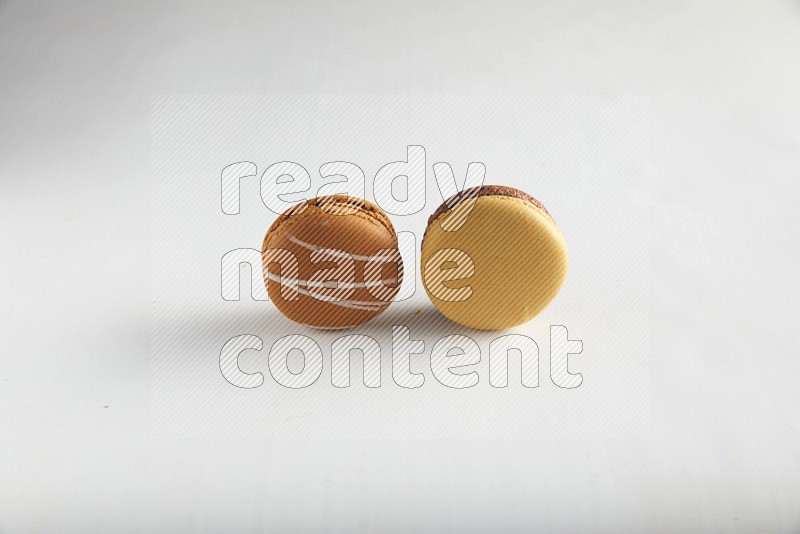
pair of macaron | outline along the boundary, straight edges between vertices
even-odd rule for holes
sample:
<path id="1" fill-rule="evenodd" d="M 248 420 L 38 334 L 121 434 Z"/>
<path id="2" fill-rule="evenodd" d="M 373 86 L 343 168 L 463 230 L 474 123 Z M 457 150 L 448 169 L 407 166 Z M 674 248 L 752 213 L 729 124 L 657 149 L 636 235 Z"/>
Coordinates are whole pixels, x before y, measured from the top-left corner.
<path id="1" fill-rule="evenodd" d="M 468 327 L 486 330 L 499 330 L 519 325 L 530 320 L 549 304 L 559 291 L 566 277 L 568 262 L 566 243 L 554 220 L 544 206 L 528 193 L 509 187 L 488 185 L 464 190 L 441 204 L 430 217 L 422 240 L 420 265 L 423 287 L 436 308 L 447 318 Z M 284 315 L 297 322 L 316 328 L 341 329 L 363 324 L 383 312 L 398 294 L 403 278 L 403 266 L 399 251 L 397 234 L 388 216 L 377 206 L 363 199 L 336 195 L 315 198 L 296 205 L 278 217 L 266 234 L 262 249 L 264 280 L 271 300 Z"/>

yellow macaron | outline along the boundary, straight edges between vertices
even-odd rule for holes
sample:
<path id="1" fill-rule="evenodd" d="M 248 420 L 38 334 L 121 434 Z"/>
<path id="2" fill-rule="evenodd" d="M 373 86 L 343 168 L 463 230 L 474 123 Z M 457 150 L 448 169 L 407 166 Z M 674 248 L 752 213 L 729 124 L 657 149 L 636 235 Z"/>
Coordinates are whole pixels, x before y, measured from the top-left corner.
<path id="1" fill-rule="evenodd" d="M 435 307 L 449 319 L 471 328 L 490 330 L 510 328 L 529 321 L 550 303 L 563 285 L 568 269 L 568 255 L 565 239 L 550 214 L 540 202 L 525 192 L 506 186 L 483 186 L 465 190 L 444 202 L 430 218 L 423 238 L 421 254 L 421 272 L 424 287 Z"/>

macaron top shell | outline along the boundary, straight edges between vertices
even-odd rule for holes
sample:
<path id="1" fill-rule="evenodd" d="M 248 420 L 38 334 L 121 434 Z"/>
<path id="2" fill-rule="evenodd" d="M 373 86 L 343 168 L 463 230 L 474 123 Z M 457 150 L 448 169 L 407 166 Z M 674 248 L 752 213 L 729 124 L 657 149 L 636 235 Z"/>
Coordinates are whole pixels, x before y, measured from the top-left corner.
<path id="1" fill-rule="evenodd" d="M 265 239 L 265 245 L 271 232 L 291 218 L 298 220 L 304 215 L 323 215 L 333 216 L 350 215 L 363 218 L 376 223 L 384 227 L 388 233 L 396 237 L 396 232 L 388 216 L 377 206 L 367 200 L 343 195 L 331 195 L 313 198 L 295 205 L 284 212 L 272 223 Z"/>
<path id="2" fill-rule="evenodd" d="M 424 287 L 437 309 L 451 320 L 471 328 L 493 330 L 509 328 L 529 321 L 550 303 L 560 289 L 566 277 L 568 266 L 568 255 L 564 237 L 543 205 L 522 191 L 500 186 L 484 186 L 478 190 L 465 191 L 444 203 L 431 218 L 422 243 L 421 268 Z M 463 279 L 441 282 L 439 274 L 455 265 L 440 261 L 456 256 L 436 252 L 444 250 L 458 250 L 466 254 L 474 266 L 473 272 L 464 271 Z M 435 283 L 450 288 L 469 287 L 468 298 L 441 298 L 443 291 L 435 291 Z M 455 232 L 443 229 L 450 217 L 465 220 Z"/>

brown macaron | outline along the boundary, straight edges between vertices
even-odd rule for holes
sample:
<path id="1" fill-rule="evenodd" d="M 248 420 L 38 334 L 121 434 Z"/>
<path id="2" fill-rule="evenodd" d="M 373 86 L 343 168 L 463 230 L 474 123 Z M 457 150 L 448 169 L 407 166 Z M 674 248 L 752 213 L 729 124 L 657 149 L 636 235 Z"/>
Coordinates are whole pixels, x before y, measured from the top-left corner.
<path id="1" fill-rule="evenodd" d="M 387 215 L 377 206 L 365 200 L 341 195 L 316 198 L 297 204 L 279 216 L 269 229 L 263 241 L 262 254 L 264 279 L 270 299 L 285 316 L 294 321 L 316 328 L 341 329 L 359 325 L 373 318 L 385 310 L 399 291 L 403 275 L 397 235 Z"/>

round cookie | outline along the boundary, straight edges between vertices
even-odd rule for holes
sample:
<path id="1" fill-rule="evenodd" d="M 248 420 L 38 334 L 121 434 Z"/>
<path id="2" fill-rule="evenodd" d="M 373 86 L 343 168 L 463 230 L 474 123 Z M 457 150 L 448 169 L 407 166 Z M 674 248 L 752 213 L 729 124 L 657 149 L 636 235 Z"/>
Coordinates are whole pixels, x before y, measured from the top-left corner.
<path id="1" fill-rule="evenodd" d="M 399 290 L 403 273 L 396 232 L 387 216 L 380 208 L 365 200 L 341 195 L 316 198 L 297 204 L 282 214 L 270 227 L 263 241 L 262 254 L 264 279 L 270 299 L 285 316 L 307 326 L 330 329 L 348 328 L 368 321 L 386 309 Z"/>
<path id="2" fill-rule="evenodd" d="M 483 186 L 465 190 L 444 202 L 429 219 L 422 243 L 421 270 L 424 287 L 435 307 L 449 319 L 472 328 L 488 330 L 506 329 L 527 322 L 540 312 L 556 296 L 566 277 L 568 265 L 567 247 L 563 236 L 545 207 L 529 194 L 513 188 L 501 186 Z"/>

